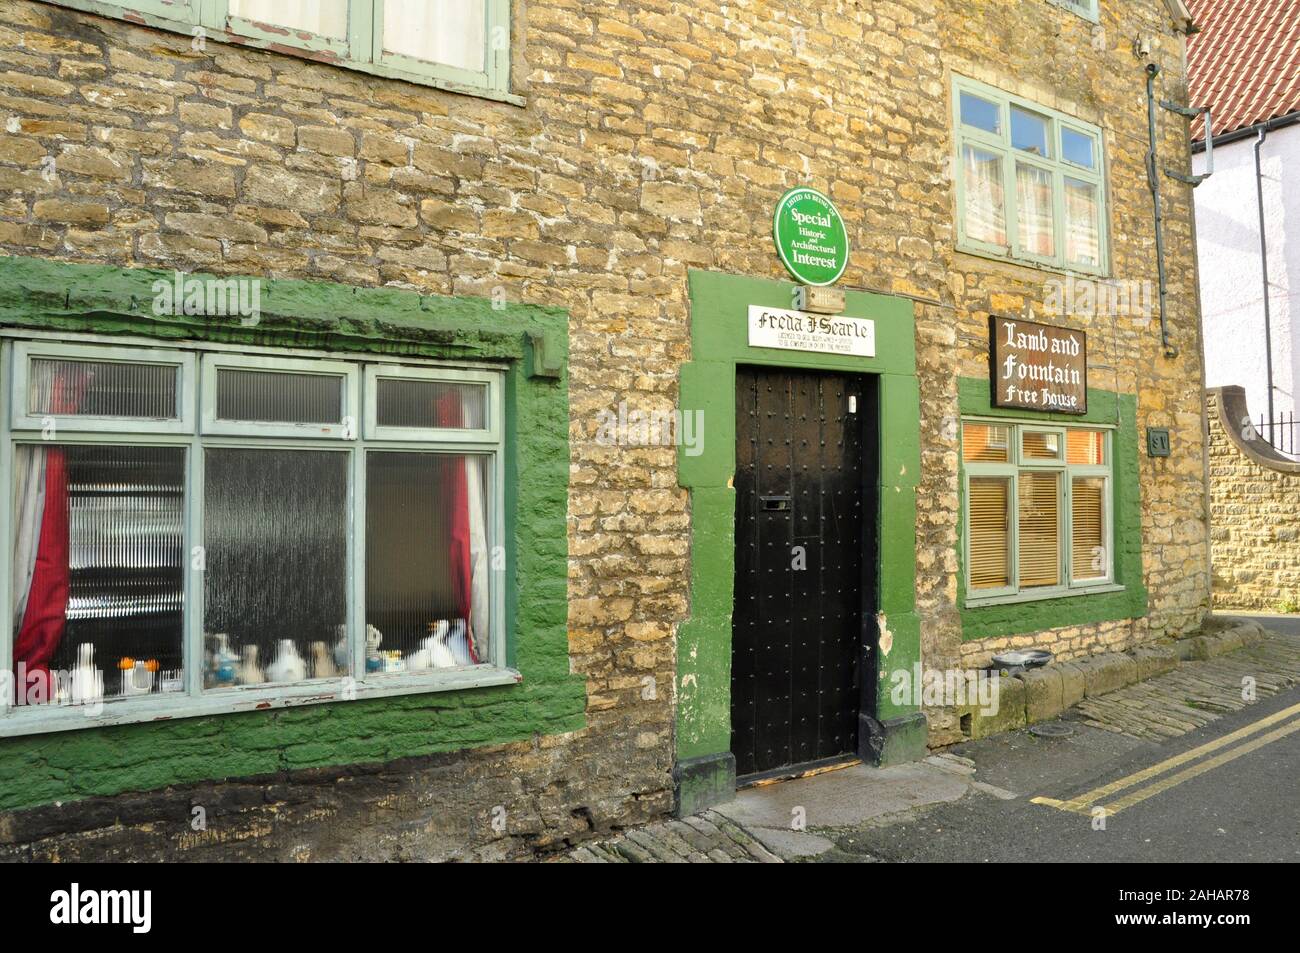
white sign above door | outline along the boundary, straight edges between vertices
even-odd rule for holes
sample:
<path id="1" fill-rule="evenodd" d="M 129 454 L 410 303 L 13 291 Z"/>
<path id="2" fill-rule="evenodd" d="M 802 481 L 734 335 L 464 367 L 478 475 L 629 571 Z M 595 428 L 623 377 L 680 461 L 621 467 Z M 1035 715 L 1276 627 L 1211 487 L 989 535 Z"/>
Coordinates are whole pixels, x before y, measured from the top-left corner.
<path id="1" fill-rule="evenodd" d="M 761 347 L 867 357 L 875 357 L 875 333 L 873 320 L 821 314 L 751 305 L 748 310 L 748 344 L 752 347 Z"/>

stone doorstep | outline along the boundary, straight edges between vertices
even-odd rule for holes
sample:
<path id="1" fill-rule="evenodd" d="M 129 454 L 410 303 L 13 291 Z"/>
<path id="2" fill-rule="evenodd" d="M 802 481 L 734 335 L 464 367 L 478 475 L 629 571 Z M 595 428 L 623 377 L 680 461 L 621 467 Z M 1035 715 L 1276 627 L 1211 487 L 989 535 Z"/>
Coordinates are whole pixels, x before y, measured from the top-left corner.
<path id="1" fill-rule="evenodd" d="M 1173 670 L 1183 661 L 1210 659 L 1256 644 L 1267 638 L 1267 633 L 1257 621 L 1241 620 L 1211 633 L 1180 639 L 1172 644 L 1141 646 L 1124 653 L 1105 653 L 1025 671 L 1000 680 L 998 712 L 983 714 L 979 706 L 968 706 L 960 711 L 963 718 L 969 717 L 971 741 L 1055 718 L 1087 697 L 1094 697 L 1146 680 Z"/>

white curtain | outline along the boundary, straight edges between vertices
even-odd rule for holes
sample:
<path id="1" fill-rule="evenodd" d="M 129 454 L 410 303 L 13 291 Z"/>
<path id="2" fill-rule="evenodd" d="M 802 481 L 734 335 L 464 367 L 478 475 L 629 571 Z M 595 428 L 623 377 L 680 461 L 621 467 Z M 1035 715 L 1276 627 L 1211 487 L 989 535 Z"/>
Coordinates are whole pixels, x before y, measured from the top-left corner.
<path id="1" fill-rule="evenodd" d="M 1022 251 L 1039 256 L 1050 257 L 1054 255 L 1054 239 L 1052 174 L 1033 165 L 1018 162 L 1016 168 L 1018 237 Z"/>
<path id="2" fill-rule="evenodd" d="M 485 70 L 486 28 L 486 0 L 386 0 L 384 7 L 383 44 L 385 51 L 474 71 Z"/>
<path id="3" fill-rule="evenodd" d="M 1065 207 L 1066 257 L 1069 262 L 1090 265 L 1100 264 L 1097 187 L 1093 184 L 1065 177 Z"/>
<path id="4" fill-rule="evenodd" d="M 965 222 L 966 236 L 972 240 L 998 245 L 1006 245 L 1005 199 L 1002 175 L 1002 160 L 998 155 L 967 145 L 963 151 L 965 198 Z"/>
<path id="5" fill-rule="evenodd" d="M 470 626 L 472 630 L 475 652 L 480 662 L 489 662 L 489 620 L 490 590 L 489 583 L 490 555 L 486 545 L 485 470 L 485 458 L 478 456 L 468 456 L 465 462 L 467 491 L 466 496 L 469 516 L 471 587 Z"/>
<path id="6" fill-rule="evenodd" d="M 319 36 L 342 39 L 347 37 L 347 22 L 348 0 L 229 0 L 229 15 L 261 23 L 310 32 Z"/>
<path id="7" fill-rule="evenodd" d="M 12 572 L 12 590 L 15 600 L 14 606 L 13 631 L 16 635 L 25 615 L 30 587 L 35 566 L 45 502 L 45 476 L 46 448 L 21 444 L 15 450 L 14 462 L 15 480 L 13 490 L 14 546 Z"/>

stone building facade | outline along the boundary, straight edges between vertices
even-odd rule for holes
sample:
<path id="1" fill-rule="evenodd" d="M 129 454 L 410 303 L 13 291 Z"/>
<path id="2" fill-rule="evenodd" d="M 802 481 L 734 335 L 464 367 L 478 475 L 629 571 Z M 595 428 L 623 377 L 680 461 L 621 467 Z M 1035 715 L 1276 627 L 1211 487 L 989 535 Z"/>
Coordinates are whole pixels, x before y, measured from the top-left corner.
<path id="1" fill-rule="evenodd" d="M 1216 608 L 1276 612 L 1300 612 L 1300 463 L 1276 452 L 1253 426 L 1246 391 L 1241 387 L 1210 388 L 1208 403 L 1213 579 L 1213 597 Z"/>
<path id="2" fill-rule="evenodd" d="M 486 96 L 316 62 L 276 43 L 225 42 L 124 21 L 106 4 L 0 0 L 0 251 L 0 324 L 12 333 L 223 343 L 258 349 L 500 362 L 515 400 L 503 451 L 522 502 L 505 532 L 520 563 L 506 590 L 511 658 L 522 684 L 204 715 L 161 723 L 105 724 L 0 737 L 0 841 L 8 857 L 244 855 L 262 857 L 512 856 L 703 803 L 735 781 L 727 760 L 729 631 L 704 609 L 725 590 L 704 556 L 734 528 L 702 522 L 707 503 L 727 512 L 730 475 L 700 469 L 670 441 L 601 439 L 609 415 L 697 410 L 682 367 L 714 361 L 705 299 L 731 288 L 763 306 L 788 302 L 791 286 L 771 245 L 772 208 L 790 187 L 812 185 L 837 203 L 854 251 L 840 284 L 891 348 L 862 369 L 889 379 L 893 473 L 880 474 L 893 602 L 869 634 L 892 664 L 969 669 L 1005 647 L 1047 648 L 1067 657 L 1128 647 L 1196 627 L 1210 604 L 1200 352 L 1190 188 L 1162 183 L 1169 348 L 1152 305 L 1109 310 L 1061 304 L 1066 268 L 959 250 L 953 85 L 959 77 L 1099 131 L 1104 159 L 1103 267 L 1091 277 L 1150 289 L 1157 279 L 1147 153 L 1146 65 L 1158 65 L 1157 96 L 1185 102 L 1181 3 L 1101 1 L 1095 17 L 1049 0 L 722 4 L 537 0 L 510 4 L 508 88 Z M 1091 422 L 1114 429 L 1114 542 L 1112 591 L 969 607 L 963 581 L 962 416 L 999 416 L 989 405 L 989 314 L 1018 316 L 1087 332 Z M 174 272 L 265 280 L 264 324 L 151 318 L 145 289 Z M 957 707 L 913 704 L 869 714 L 900 725 L 899 757 L 962 737 Z M 1168 112 L 1158 117 L 1159 164 L 1186 171 L 1187 121 Z M 706 434 L 732 434 L 731 405 L 704 406 Z M 1169 430 L 1170 456 L 1146 455 L 1147 428 Z M 714 286 L 717 274 L 756 283 Z"/>

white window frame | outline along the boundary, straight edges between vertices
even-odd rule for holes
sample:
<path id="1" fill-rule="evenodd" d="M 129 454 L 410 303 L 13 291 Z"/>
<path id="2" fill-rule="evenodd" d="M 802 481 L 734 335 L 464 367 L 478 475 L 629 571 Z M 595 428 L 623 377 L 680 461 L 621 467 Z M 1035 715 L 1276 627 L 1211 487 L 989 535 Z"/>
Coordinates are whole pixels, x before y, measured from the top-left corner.
<path id="1" fill-rule="evenodd" d="M 200 368 L 235 366 L 258 367 L 351 364 L 356 376 L 350 392 L 361 397 L 357 383 L 371 364 L 382 363 L 385 375 L 391 371 L 390 357 L 342 354 L 276 350 L 195 343 L 151 342 L 145 348 L 139 339 L 57 335 L 39 332 L 0 331 L 0 367 L 11 368 L 18 352 L 59 357 L 92 353 L 98 360 L 111 353 L 123 360 L 133 354 L 150 363 L 177 363 L 190 369 L 183 382 L 189 404 L 188 433 L 102 425 L 100 418 L 79 418 L 77 428 L 61 423 L 56 444 L 178 447 L 186 451 L 184 552 L 187 557 L 203 545 L 204 453 L 209 449 L 295 449 L 341 452 L 349 455 L 347 614 L 352 670 L 333 679 L 315 679 L 289 685 L 255 685 L 203 690 L 204 651 L 202 570 L 189 563 L 184 574 L 183 660 L 186 684 L 182 692 L 109 699 L 99 706 L 11 705 L 10 687 L 0 694 L 0 737 L 358 699 L 427 693 L 520 683 L 522 675 L 509 666 L 508 634 L 505 624 L 505 572 L 492 571 L 489 576 L 489 658 L 475 665 L 416 673 L 365 673 L 365 498 L 367 452 L 389 451 L 486 456 L 487 543 L 490 553 L 505 543 L 503 408 L 499 399 L 489 405 L 495 438 L 466 439 L 462 431 L 438 440 L 366 438 L 356 426 L 350 435 L 326 436 L 272 433 L 257 423 L 239 423 L 240 432 L 205 432 L 192 411 L 213 395 Z M 0 671 L 12 673 L 13 623 L 11 508 L 13 449 L 16 444 L 42 442 L 38 428 L 14 429 L 10 424 L 17 380 L 0 395 L 8 406 L 0 415 L 0 472 L 6 475 L 0 490 Z M 418 359 L 403 367 L 418 367 L 438 380 L 463 373 L 490 381 L 494 393 L 500 394 L 502 370 L 491 365 L 452 365 Z"/>
<path id="2" fill-rule="evenodd" d="M 523 105 L 523 98 L 509 92 L 512 41 L 511 0 L 482 0 L 485 8 L 484 68 L 478 71 L 386 52 L 382 49 L 384 0 L 348 0 L 348 30 L 345 39 L 292 31 L 229 14 L 229 0 L 182 0 L 176 3 L 158 0 L 46 0 L 57 5 L 214 41 L 273 50 L 345 68 L 448 90 Z"/>
<path id="3" fill-rule="evenodd" d="M 1109 274 L 1109 192 L 1107 185 L 1105 138 L 1100 128 L 1027 99 L 962 76 L 954 75 L 951 88 L 952 106 L 954 195 L 956 203 L 957 250 L 965 253 L 1023 264 L 1038 268 L 1090 274 L 1103 277 Z M 1001 165 L 1006 242 L 1005 246 L 967 237 L 964 149 L 969 146 L 997 156 Z M 1017 162 L 1051 173 L 1054 255 L 1045 257 L 1026 250 L 1020 242 L 1016 173 Z M 1098 261 L 1095 265 L 1069 260 L 1066 255 L 1065 210 L 1065 177 L 1073 178 L 1097 188 L 1097 213 Z M 1012 108 L 1036 115 L 1048 121 L 1047 136 L 1053 155 L 1045 158 L 1012 146 L 1011 115 Z M 998 108 L 999 127 L 996 133 L 961 122 L 961 95 L 965 93 L 985 101 Z M 1094 169 L 1075 164 L 1063 157 L 1062 128 L 1087 136 L 1094 141 Z"/>
<path id="4" fill-rule="evenodd" d="M 202 409 L 201 432 L 206 435 L 238 435 L 298 438 L 345 438 L 350 434 L 355 435 L 360 403 L 358 383 L 360 377 L 358 365 L 335 361 L 221 354 L 205 354 L 202 358 L 201 382 L 202 392 L 200 403 Z M 217 375 L 225 369 L 269 373 L 307 374 L 341 379 L 340 423 L 335 424 L 245 421 L 224 420 L 217 417 Z"/>
<path id="5" fill-rule="evenodd" d="M 51 423 L 54 434 L 87 430 L 156 434 L 180 434 L 192 432 L 195 426 L 193 385 L 195 362 L 193 354 L 165 349 L 144 349 L 136 347 L 108 348 L 92 345 L 65 345 L 36 341 L 19 341 L 10 348 L 5 365 L 11 385 L 8 394 L 10 428 L 16 431 L 45 430 Z M 32 359 L 47 359 L 113 363 L 144 364 L 174 367 L 178 376 L 177 385 L 178 404 L 176 417 L 171 419 L 82 415 L 34 414 L 27 404 Z"/>
<path id="6" fill-rule="evenodd" d="M 962 578 L 966 607 L 1046 600 L 1088 593 L 1122 591 L 1125 587 L 1116 583 L 1114 525 L 1115 429 L 1113 425 L 1086 422 L 1062 425 L 1042 424 L 1025 420 L 967 415 L 961 418 L 960 439 L 964 440 L 965 424 L 1000 426 L 1010 429 L 1007 462 L 967 461 L 961 456 Z M 1027 471 L 1056 472 L 1060 483 L 1058 513 L 1059 563 L 1058 578 L 1063 582 L 1053 587 L 1020 588 L 1019 506 L 1020 474 Z M 1009 520 L 1009 587 L 975 590 L 970 587 L 971 539 L 969 504 L 972 478 L 996 478 L 1010 480 Z M 1106 572 L 1097 578 L 1075 579 L 1073 571 L 1073 479 L 1084 478 L 1104 478 L 1103 501 L 1103 546 L 1107 557 Z M 1105 465 L 1068 464 L 1065 433 L 1070 430 L 1101 431 L 1104 435 Z M 1061 455 L 1058 461 L 1025 458 L 1023 451 L 1023 435 L 1026 431 L 1061 433 Z"/>
<path id="7" fill-rule="evenodd" d="M 499 376 L 476 371 L 379 364 L 365 367 L 365 434 L 368 439 L 383 440 L 416 440 L 496 443 L 500 441 L 500 416 L 497 412 L 501 402 Z M 485 429 L 480 430 L 464 428 L 411 428 L 379 425 L 377 420 L 378 404 L 378 385 L 381 380 L 408 380 L 483 385 L 486 391 Z"/>

